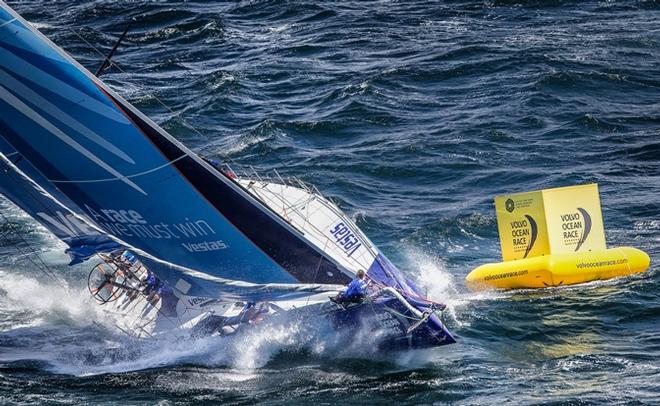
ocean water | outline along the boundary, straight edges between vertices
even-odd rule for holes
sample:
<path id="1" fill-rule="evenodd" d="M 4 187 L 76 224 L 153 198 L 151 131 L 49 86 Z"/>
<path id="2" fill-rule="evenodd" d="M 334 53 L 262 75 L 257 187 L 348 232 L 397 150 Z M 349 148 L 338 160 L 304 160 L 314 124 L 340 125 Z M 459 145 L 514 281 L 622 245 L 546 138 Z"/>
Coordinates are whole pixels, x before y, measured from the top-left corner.
<path id="1" fill-rule="evenodd" d="M 191 148 L 206 155 L 303 178 L 336 201 L 402 270 L 418 280 L 431 296 L 448 304 L 445 320 L 459 343 L 431 350 L 372 356 L 364 346 L 341 352 L 327 334 L 304 325 L 283 326 L 231 338 L 136 341 L 111 328 L 111 322 L 85 291 L 86 265 L 69 268 L 62 244 L 4 199 L 0 205 L 6 218 L 0 227 L 0 404 L 71 404 L 172 405 L 194 403 L 263 404 L 660 404 L 660 122 L 660 6 L 655 1 L 408 1 L 351 2 L 257 1 L 233 2 L 59 1 L 9 1 L 11 6 L 93 72 L 130 20 L 133 26 L 114 59 L 118 66 L 103 74 L 107 83 Z M 599 183 L 608 246 L 632 245 L 647 251 L 652 259 L 651 271 L 637 276 L 578 286 L 519 292 L 469 293 L 462 279 L 473 267 L 500 259 L 493 195 L 590 182 Z M 56 286 L 38 271 L 43 260 L 66 283 Z"/>

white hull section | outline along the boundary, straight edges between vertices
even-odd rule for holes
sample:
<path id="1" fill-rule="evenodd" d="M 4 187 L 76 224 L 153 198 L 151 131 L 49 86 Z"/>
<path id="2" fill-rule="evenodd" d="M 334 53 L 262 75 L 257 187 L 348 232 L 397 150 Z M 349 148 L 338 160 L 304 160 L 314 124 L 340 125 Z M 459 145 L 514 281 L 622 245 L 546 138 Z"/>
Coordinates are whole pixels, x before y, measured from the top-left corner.
<path id="1" fill-rule="evenodd" d="M 299 182 L 299 187 L 290 185 L 259 180 L 237 179 L 238 183 L 253 196 L 285 220 L 319 251 L 330 258 L 351 276 L 361 269 L 367 271 L 375 260 L 378 253 L 374 245 L 359 229 L 336 205 L 316 191 Z"/>

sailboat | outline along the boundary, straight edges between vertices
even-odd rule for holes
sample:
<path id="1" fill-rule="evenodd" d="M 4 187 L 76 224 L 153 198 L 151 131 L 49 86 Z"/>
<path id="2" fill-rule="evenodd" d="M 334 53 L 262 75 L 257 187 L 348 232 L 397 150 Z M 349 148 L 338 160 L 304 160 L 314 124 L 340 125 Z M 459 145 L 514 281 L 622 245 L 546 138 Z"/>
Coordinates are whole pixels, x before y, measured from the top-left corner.
<path id="1" fill-rule="evenodd" d="M 338 332 L 372 332 L 379 336 L 379 348 L 386 350 L 435 347 L 456 342 L 439 317 L 445 306 L 426 297 L 364 234 L 333 202 L 299 179 L 286 179 L 276 174 L 267 177 L 231 164 L 218 165 L 195 154 L 120 96 L 0 0 L 0 170 L 0 192 L 68 245 L 72 263 L 90 262 L 89 291 L 102 305 L 131 321 L 117 327 L 137 336 L 151 336 L 183 328 L 199 334 L 230 334 L 274 317 L 314 317 L 329 321 Z M 370 295 L 355 303 L 335 303 L 330 300 L 361 270 L 366 271 Z"/>

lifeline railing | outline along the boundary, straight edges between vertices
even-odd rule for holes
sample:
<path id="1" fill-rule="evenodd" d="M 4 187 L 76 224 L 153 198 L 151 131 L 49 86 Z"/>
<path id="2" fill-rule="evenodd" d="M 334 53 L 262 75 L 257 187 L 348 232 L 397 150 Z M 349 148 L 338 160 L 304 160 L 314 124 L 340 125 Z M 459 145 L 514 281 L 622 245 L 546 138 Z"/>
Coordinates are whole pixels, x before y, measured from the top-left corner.
<path id="1" fill-rule="evenodd" d="M 284 177 L 275 169 L 271 170 L 271 174 L 258 172 L 255 168 L 250 165 L 245 166 L 230 160 L 224 160 L 219 168 L 226 176 L 242 181 L 249 181 L 248 186 L 240 185 L 254 197 L 268 206 L 276 204 L 284 209 L 283 218 L 292 226 L 304 233 L 304 230 L 300 230 L 291 220 L 286 218 L 286 212 L 294 212 L 304 220 L 307 226 L 314 230 L 317 237 L 321 237 L 326 245 L 329 243 L 341 249 L 338 242 L 325 235 L 325 233 L 309 221 L 309 213 L 304 213 L 299 207 L 309 207 L 308 203 L 315 199 L 340 219 L 353 233 L 372 256 L 377 257 L 377 253 L 371 243 L 346 215 L 336 205 L 330 198 L 326 198 L 314 185 L 309 184 L 297 177 Z M 270 192 L 266 194 L 253 187 L 254 182 L 259 182 L 262 190 L 268 185 L 290 186 L 302 189 L 309 194 L 309 198 L 293 203 L 283 197 L 283 190 L 279 193 Z M 349 260 L 359 267 L 365 267 L 354 258 L 348 257 Z"/>

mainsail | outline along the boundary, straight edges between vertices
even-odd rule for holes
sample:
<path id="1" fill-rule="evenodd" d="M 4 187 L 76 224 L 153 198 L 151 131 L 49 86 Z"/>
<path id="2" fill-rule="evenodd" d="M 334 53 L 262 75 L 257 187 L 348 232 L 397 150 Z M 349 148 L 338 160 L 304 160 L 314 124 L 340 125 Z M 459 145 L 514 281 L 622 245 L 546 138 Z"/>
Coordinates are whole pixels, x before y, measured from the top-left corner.
<path id="1" fill-rule="evenodd" d="M 386 285 L 417 294 L 415 287 L 346 219 L 340 216 L 312 230 L 304 225 L 297 226 L 273 205 L 251 192 L 246 185 L 219 171 L 193 153 L 123 99 L 41 34 L 6 5 L 0 2 L 0 133 L 43 177 L 44 182 L 57 188 L 92 222 L 107 234 L 154 258 L 189 269 L 197 270 L 209 277 L 257 283 L 346 283 L 360 266 L 366 268 L 371 278 Z M 176 274 L 162 275 L 174 287 L 180 282 Z M 184 286 L 192 283 L 184 278 Z"/>
<path id="2" fill-rule="evenodd" d="M 88 219 L 78 215 L 43 188 L 26 174 L 25 169 L 36 179 L 40 179 L 39 174 L 30 169 L 29 164 L 19 161 L 24 170 L 19 169 L 16 162 L 6 156 L 11 156 L 16 161 L 18 154 L 0 140 L 0 193 L 41 223 L 46 228 L 69 246 L 67 252 L 72 258 L 71 265 L 81 262 L 98 253 L 107 253 L 122 249 L 131 249 L 149 269 L 172 280 L 174 275 L 185 275 L 198 289 L 179 283 L 179 290 L 196 293 L 202 292 L 218 300 L 227 301 L 259 301 L 301 296 L 337 290 L 340 286 L 313 284 L 257 284 L 214 277 L 159 260 L 104 233 Z"/>
<path id="3" fill-rule="evenodd" d="M 283 301 L 316 295 L 320 299 L 350 280 L 359 269 L 364 269 L 381 292 L 390 292 L 390 297 L 373 299 L 381 305 L 377 313 L 373 306 L 345 313 L 338 309 L 337 320 L 363 312 L 379 327 L 398 326 L 397 345 L 444 345 L 455 341 L 434 312 L 445 307 L 430 301 L 404 276 L 334 204 L 303 184 L 291 185 L 283 181 L 237 176 L 200 158 L 122 98 L 0 1 L 0 138 L 0 168 L 11 174 L 0 181 L 0 191 L 68 243 L 77 260 L 118 247 L 134 252 L 144 266 L 173 289 L 180 306 L 189 297 L 194 308 L 197 296 L 216 301 Z"/>

